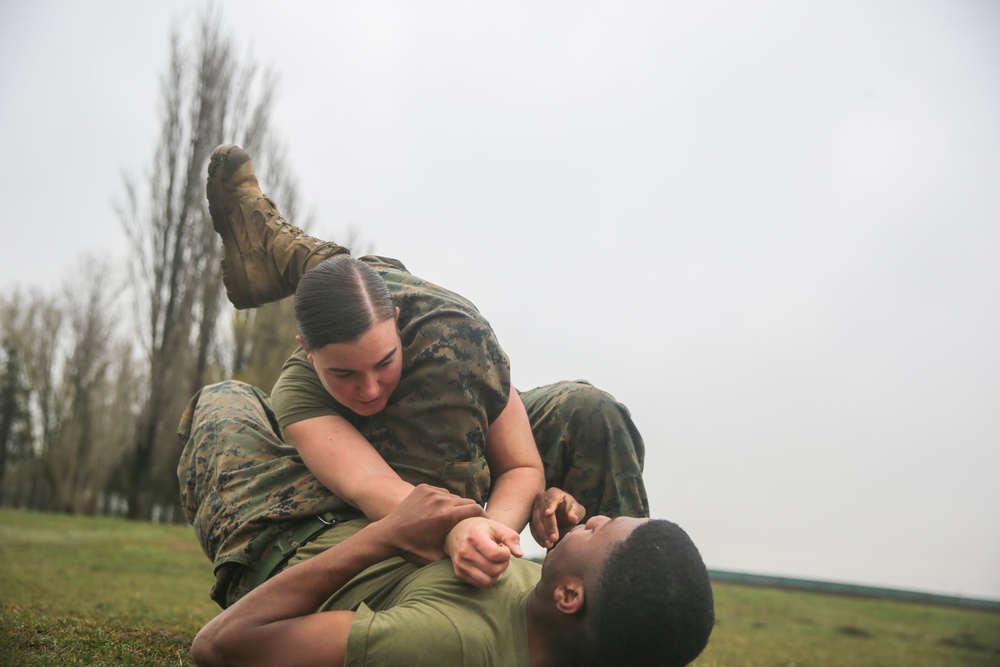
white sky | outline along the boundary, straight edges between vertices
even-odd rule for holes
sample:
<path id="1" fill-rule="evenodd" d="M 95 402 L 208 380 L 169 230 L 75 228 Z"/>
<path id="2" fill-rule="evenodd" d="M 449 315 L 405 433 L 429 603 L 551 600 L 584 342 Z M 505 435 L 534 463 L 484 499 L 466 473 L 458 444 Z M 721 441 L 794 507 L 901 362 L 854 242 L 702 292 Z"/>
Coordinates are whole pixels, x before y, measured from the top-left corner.
<path id="1" fill-rule="evenodd" d="M 986 0 L 544 3 L 285 3 L 223 1 L 225 21 L 241 44 L 282 76 L 277 120 L 320 236 L 332 236 L 354 223 L 381 254 L 402 258 L 415 273 L 461 292 L 480 305 L 512 358 L 515 383 L 524 388 L 560 379 L 587 378 L 629 405 L 648 447 L 646 476 L 654 515 L 678 520 L 693 535 L 711 567 L 1000 599 L 1000 59 L 1000 4 Z M 7 220 L 0 246 L 0 289 L 59 286 L 82 253 L 122 257 L 126 247 L 112 204 L 123 199 L 122 172 L 144 173 L 156 142 L 159 79 L 166 66 L 170 21 L 193 19 L 204 2 L 42 1 L 0 3 L 0 191 Z"/>

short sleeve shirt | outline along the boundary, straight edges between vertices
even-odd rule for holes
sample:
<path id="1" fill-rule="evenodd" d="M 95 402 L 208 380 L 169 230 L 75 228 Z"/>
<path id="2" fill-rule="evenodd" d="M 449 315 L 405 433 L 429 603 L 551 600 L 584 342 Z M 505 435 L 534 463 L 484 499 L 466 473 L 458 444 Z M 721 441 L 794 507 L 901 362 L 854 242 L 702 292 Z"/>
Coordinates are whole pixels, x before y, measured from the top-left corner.
<path id="1" fill-rule="evenodd" d="M 483 667 L 527 667 L 529 663 L 526 610 L 527 598 L 540 577 L 540 565 L 530 561 L 512 559 L 507 569 L 493 586 L 487 589 L 475 588 L 457 579 L 450 560 L 440 561 L 422 568 L 398 559 L 391 559 L 363 571 L 327 601 L 320 610 L 354 610 L 356 614 L 349 633 L 345 667 L 404 665 L 408 667 Z M 357 531 L 367 521 L 359 520 L 340 525 L 324 534 L 311 546 L 310 555 L 320 552 Z"/>
<path id="2" fill-rule="evenodd" d="M 505 408 L 511 387 L 509 361 L 489 323 L 470 301 L 455 293 L 411 275 L 398 261 L 366 256 L 364 260 L 383 277 L 400 311 L 398 321 L 404 363 L 400 382 L 382 413 L 362 418 L 335 400 L 324 388 L 302 349 L 296 352 L 285 364 L 272 393 L 272 402 L 281 427 L 310 418 L 335 414 L 349 420 L 403 479 L 413 484 L 428 483 L 447 488 L 455 493 L 484 503 L 489 493 L 490 477 L 485 455 L 486 436 L 489 426 Z"/>
<path id="3" fill-rule="evenodd" d="M 526 609 L 527 598 L 537 580 L 537 565 L 527 561 L 513 560 L 498 582 L 488 589 L 479 589 L 456 579 L 450 559 L 423 567 L 400 583 L 382 608 L 373 609 L 363 603 L 357 610 L 349 635 L 345 667 L 396 665 L 438 667 L 445 665 L 476 667 L 489 666 L 529 666 Z"/>

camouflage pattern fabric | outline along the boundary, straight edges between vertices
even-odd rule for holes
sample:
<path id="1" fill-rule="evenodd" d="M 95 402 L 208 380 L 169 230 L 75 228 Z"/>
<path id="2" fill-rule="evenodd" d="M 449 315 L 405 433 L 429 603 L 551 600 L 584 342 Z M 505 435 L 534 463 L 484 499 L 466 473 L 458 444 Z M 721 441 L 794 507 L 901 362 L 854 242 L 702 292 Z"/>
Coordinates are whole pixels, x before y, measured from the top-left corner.
<path id="1" fill-rule="evenodd" d="M 404 480 L 414 484 L 429 483 L 484 504 L 488 496 L 491 480 L 485 454 L 487 430 L 507 404 L 511 387 L 509 362 L 490 325 L 473 304 L 460 295 L 412 275 L 396 260 L 370 256 L 361 258 L 382 276 L 400 311 L 397 321 L 402 346 L 402 372 L 400 382 L 382 412 L 363 418 L 340 404 L 327 392 L 302 350 L 297 351 L 286 363 L 270 397 L 281 426 L 320 416 L 337 415 L 349 421 Z"/>
<path id="2" fill-rule="evenodd" d="M 558 487 L 570 493 L 586 508 L 588 517 L 596 515 L 642 517 L 649 517 L 648 497 L 642 477 L 645 449 L 643 440 L 626 407 L 609 394 L 583 380 L 556 383 L 519 393 L 526 410 L 535 440 L 545 468 L 546 487 Z"/>
<path id="3" fill-rule="evenodd" d="M 294 537 L 302 521 L 330 511 L 343 521 L 360 515 L 331 493 L 310 473 L 293 448 L 283 443 L 267 395 L 256 388 L 234 380 L 206 387 L 191 400 L 181 420 L 178 433 L 185 444 L 178 468 L 183 510 L 213 565 L 217 581 L 210 596 L 225 609 L 271 573 L 254 576 L 264 553 L 281 539 L 293 550 L 301 545 Z M 588 515 L 649 517 L 648 501 L 642 479 L 644 445 L 627 409 L 610 395 L 583 381 L 556 383 L 521 393 L 546 471 L 546 485 L 566 489 L 586 507 Z"/>
<path id="4" fill-rule="evenodd" d="M 505 407 L 510 386 L 509 362 L 486 319 L 467 299 L 408 273 L 398 260 L 372 256 L 360 258 L 381 274 L 401 311 L 398 320 L 404 355 L 401 382 L 383 412 L 362 418 L 338 403 L 323 386 L 301 349 L 287 361 L 271 398 L 281 426 L 321 415 L 339 415 L 351 422 L 403 479 L 414 484 L 429 483 L 485 504 L 491 481 L 484 453 L 488 426 Z M 610 395 L 583 381 L 558 383 L 521 393 L 546 470 L 547 486 L 556 486 L 572 493 L 591 515 L 648 517 L 650 513 L 642 476 L 644 444 L 627 409 Z"/>
<path id="5" fill-rule="evenodd" d="M 185 445 L 178 468 L 183 508 L 215 570 L 216 582 L 211 597 L 225 608 L 270 574 L 258 571 L 276 542 L 293 551 L 301 544 L 303 521 L 329 511 L 348 519 L 359 514 L 325 488 L 305 467 L 294 448 L 284 443 L 279 426 L 290 422 L 331 413 L 348 419 L 406 482 L 432 484 L 486 504 L 492 482 L 484 453 L 489 424 L 504 410 L 511 390 L 509 362 L 485 318 L 465 298 L 409 274 L 398 261 L 377 257 L 364 257 L 385 279 L 400 309 L 399 324 L 403 356 L 403 378 L 383 412 L 363 418 L 340 405 L 328 394 L 301 352 L 287 361 L 273 397 L 275 410 L 264 391 L 232 380 L 207 387 L 192 399 L 180 422 L 179 434 Z M 559 383 L 520 393 L 546 470 L 546 485 L 565 489 L 584 505 L 588 515 L 649 516 L 648 501 L 642 479 L 644 445 L 627 409 L 606 393 L 583 381 Z"/>
<path id="6" fill-rule="evenodd" d="M 283 443 L 277 434 L 277 424 L 266 395 L 257 388 L 233 380 L 207 386 L 192 398 L 181 418 L 178 434 L 185 445 L 177 467 L 182 507 L 206 554 L 212 560 L 216 581 L 210 597 L 225 608 L 251 589 L 250 578 L 266 553 L 279 540 L 293 550 L 297 546 L 302 522 L 330 512 L 340 519 L 357 518 L 359 513 L 331 493 L 310 473 L 293 448 Z"/>

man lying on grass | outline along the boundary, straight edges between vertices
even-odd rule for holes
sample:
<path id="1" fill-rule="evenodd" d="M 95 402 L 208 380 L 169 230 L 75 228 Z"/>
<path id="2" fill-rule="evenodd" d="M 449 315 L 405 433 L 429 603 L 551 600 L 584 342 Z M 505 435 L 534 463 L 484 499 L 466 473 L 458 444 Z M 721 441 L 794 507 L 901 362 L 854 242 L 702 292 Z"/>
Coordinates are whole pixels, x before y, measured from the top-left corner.
<path id="1" fill-rule="evenodd" d="M 539 565 L 522 559 L 518 544 L 504 524 L 494 525 L 498 552 L 490 557 L 510 564 L 491 587 L 477 588 L 459 580 L 440 549 L 445 535 L 460 521 L 484 515 L 480 505 L 434 487 L 420 485 L 391 514 L 376 522 L 360 519 L 335 526 L 298 553 L 294 563 L 221 613 L 198 633 L 191 650 L 198 666 L 244 665 L 319 666 L 341 665 L 402 666 L 513 665 L 534 667 L 564 665 L 684 665 L 695 659 L 707 643 L 715 619 L 708 573 L 695 546 L 680 527 L 663 520 L 595 517 L 568 532 Z"/>

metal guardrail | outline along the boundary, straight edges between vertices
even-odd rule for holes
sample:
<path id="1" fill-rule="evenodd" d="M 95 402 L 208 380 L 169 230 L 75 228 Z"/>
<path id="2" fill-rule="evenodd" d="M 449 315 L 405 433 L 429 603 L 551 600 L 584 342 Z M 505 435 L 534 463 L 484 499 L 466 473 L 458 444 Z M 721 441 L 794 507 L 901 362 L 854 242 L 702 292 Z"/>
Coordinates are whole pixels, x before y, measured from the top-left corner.
<path id="1" fill-rule="evenodd" d="M 977 609 L 1000 613 L 1000 600 L 990 600 L 941 595 L 913 591 L 792 578 L 717 570 L 709 569 L 709 575 L 713 581 L 835 594 L 933 604 L 957 607 Z"/>

